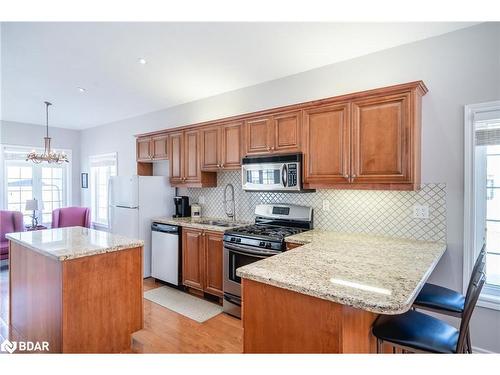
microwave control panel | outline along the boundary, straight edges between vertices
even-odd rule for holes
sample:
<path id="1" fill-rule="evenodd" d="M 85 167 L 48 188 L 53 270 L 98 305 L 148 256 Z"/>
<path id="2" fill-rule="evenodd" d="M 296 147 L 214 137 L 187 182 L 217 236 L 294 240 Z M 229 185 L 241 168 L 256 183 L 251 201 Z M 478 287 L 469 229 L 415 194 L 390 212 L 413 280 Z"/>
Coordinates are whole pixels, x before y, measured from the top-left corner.
<path id="1" fill-rule="evenodd" d="M 287 184 L 288 187 L 292 187 L 297 186 L 297 163 L 287 164 L 288 173 Z"/>

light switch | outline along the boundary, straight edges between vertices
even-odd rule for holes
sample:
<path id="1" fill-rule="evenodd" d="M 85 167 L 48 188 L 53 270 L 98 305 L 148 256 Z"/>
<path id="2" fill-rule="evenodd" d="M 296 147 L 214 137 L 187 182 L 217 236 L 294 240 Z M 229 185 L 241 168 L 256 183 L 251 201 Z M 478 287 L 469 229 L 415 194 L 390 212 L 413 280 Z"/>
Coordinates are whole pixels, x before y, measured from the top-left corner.
<path id="1" fill-rule="evenodd" d="M 330 204 L 329 200 L 323 200 L 323 211 L 330 211 Z"/>

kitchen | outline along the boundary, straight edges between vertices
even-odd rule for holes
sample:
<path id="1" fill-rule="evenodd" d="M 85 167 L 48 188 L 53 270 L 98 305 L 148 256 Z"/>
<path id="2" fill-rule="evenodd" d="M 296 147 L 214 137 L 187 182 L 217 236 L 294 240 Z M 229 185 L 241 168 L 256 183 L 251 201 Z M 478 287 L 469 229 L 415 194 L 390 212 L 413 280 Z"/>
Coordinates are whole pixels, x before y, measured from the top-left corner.
<path id="1" fill-rule="evenodd" d="M 71 169 L 68 173 L 75 205 L 92 208 L 92 227 L 79 232 L 91 249 L 86 257 L 125 256 L 127 250 L 142 246 L 143 320 L 120 345 L 58 348 L 57 352 L 218 353 L 353 353 L 400 352 L 497 352 L 497 337 L 487 330 L 498 323 L 494 310 L 474 301 L 464 327 L 442 314 L 427 313 L 420 294 L 426 285 L 437 285 L 465 295 L 470 280 L 476 298 L 481 291 L 483 261 L 472 273 L 476 259 L 483 259 L 480 245 L 466 274 L 463 268 L 463 182 L 459 176 L 463 163 L 458 161 L 464 105 L 495 100 L 495 82 L 485 83 L 474 96 L 457 89 L 473 81 L 465 72 L 476 71 L 466 64 L 460 72 L 449 71 L 454 55 L 469 56 L 457 47 L 457 41 L 498 40 L 498 23 L 472 24 L 438 35 L 305 71 L 234 93 L 224 93 L 162 110 L 77 130 L 65 137 L 58 127 L 49 127 L 55 141 L 75 136 L 78 145 L 73 147 Z M 405 317 L 440 325 L 450 335 L 442 347 L 430 347 L 424 336 L 422 345 L 391 336 L 386 326 L 399 324 L 399 333 L 405 332 Z M 39 253 L 52 254 L 82 237 L 72 237 L 62 246 L 58 234 L 73 236 L 62 228 L 7 234 L 7 240 Z M 19 145 L 14 122 L 2 121 L 2 145 Z M 6 25 L 2 34 L 16 36 L 24 25 Z M 153 58 L 136 64 L 138 69 L 155 69 Z M 10 268 L 15 271 L 21 265 L 11 249 Z M 437 48 L 443 51 L 439 63 L 428 55 Z M 475 44 L 478 53 L 496 54 L 482 44 Z M 382 60 L 385 65 L 377 79 L 373 73 Z M 37 24 L 33 30 L 50 35 L 50 31 Z M 456 94 L 448 102 L 442 98 L 455 89 Z M 128 238 L 122 249 L 114 245 L 122 238 Z M 111 282 L 105 295 L 116 296 Z M 495 69 L 474 61 L 490 74 Z M 108 305 L 103 297 L 93 308 Z M 50 113 L 59 116 L 56 102 Z M 84 187 L 82 174 L 87 174 L 88 187 Z M 99 184 L 107 194 L 92 189 Z M 411 54 L 420 56 L 418 63 L 411 59 Z M 105 240 L 99 237 L 101 232 L 109 233 Z M 16 284 L 10 286 L 15 299 Z M 54 238 L 41 237 L 50 231 Z M 428 66 L 421 73 L 420 64 Z M 18 322 L 18 332 L 25 326 Z"/>

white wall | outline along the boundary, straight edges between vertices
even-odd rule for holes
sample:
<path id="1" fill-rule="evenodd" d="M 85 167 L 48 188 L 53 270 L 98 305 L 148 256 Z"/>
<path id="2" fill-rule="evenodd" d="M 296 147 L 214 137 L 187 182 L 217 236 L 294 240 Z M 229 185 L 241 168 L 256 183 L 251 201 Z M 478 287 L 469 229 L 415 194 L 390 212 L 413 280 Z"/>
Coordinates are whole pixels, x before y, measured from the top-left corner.
<path id="1" fill-rule="evenodd" d="M 422 174 L 423 182 L 443 182 L 447 184 L 447 206 L 448 250 L 432 276 L 431 281 L 458 290 L 462 289 L 463 226 L 463 105 L 500 99 L 500 23 L 481 24 L 481 25 L 339 63 L 164 110 L 82 131 L 82 172 L 87 170 L 88 155 L 114 151 L 118 152 L 118 174 L 131 174 L 135 172 L 135 147 L 133 134 L 172 127 L 315 99 L 423 79 L 430 92 L 423 99 L 423 137 Z M 500 353 L 500 312 L 486 309 L 480 309 L 474 318 L 472 333 L 474 345 Z M 81 201 L 86 202 L 89 197 L 83 196 Z"/>
<path id="2" fill-rule="evenodd" d="M 62 149 L 71 150 L 72 184 L 72 200 L 69 205 L 80 205 L 80 150 L 81 136 L 80 131 L 53 127 L 49 127 L 49 134 L 52 139 L 52 147 L 55 149 Z M 6 121 L 1 120 L 0 123 L 0 144 L 14 145 L 34 147 L 43 147 L 43 139 L 45 135 L 45 127 L 38 125 L 14 122 Z"/>

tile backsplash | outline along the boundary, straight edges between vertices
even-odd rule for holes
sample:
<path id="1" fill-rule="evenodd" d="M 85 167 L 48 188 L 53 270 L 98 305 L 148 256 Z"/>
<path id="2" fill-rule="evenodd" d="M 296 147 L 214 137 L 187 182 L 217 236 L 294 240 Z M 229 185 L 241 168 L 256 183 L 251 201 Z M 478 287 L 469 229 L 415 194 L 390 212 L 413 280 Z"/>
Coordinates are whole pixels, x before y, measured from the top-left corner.
<path id="1" fill-rule="evenodd" d="M 386 235 L 403 238 L 437 241 L 446 241 L 446 185 L 442 183 L 435 183 L 423 184 L 419 192 L 397 191 L 335 190 L 318 190 L 313 193 L 246 192 L 242 190 L 240 171 L 227 171 L 218 173 L 218 187 L 198 189 L 194 188 L 187 189 L 187 194 L 190 198 L 190 203 L 198 203 L 201 197 L 205 198 L 202 204 L 202 216 L 225 217 L 223 201 L 224 187 L 229 183 L 233 184 L 235 191 L 236 220 L 242 220 L 253 221 L 255 205 L 263 203 L 289 203 L 313 207 L 314 228 L 334 230 L 348 232 L 356 232 Z M 413 219 L 413 208 L 415 204 L 429 205 L 429 219 Z M 323 204 L 325 200 L 329 201 L 329 211 L 323 210 Z"/>

